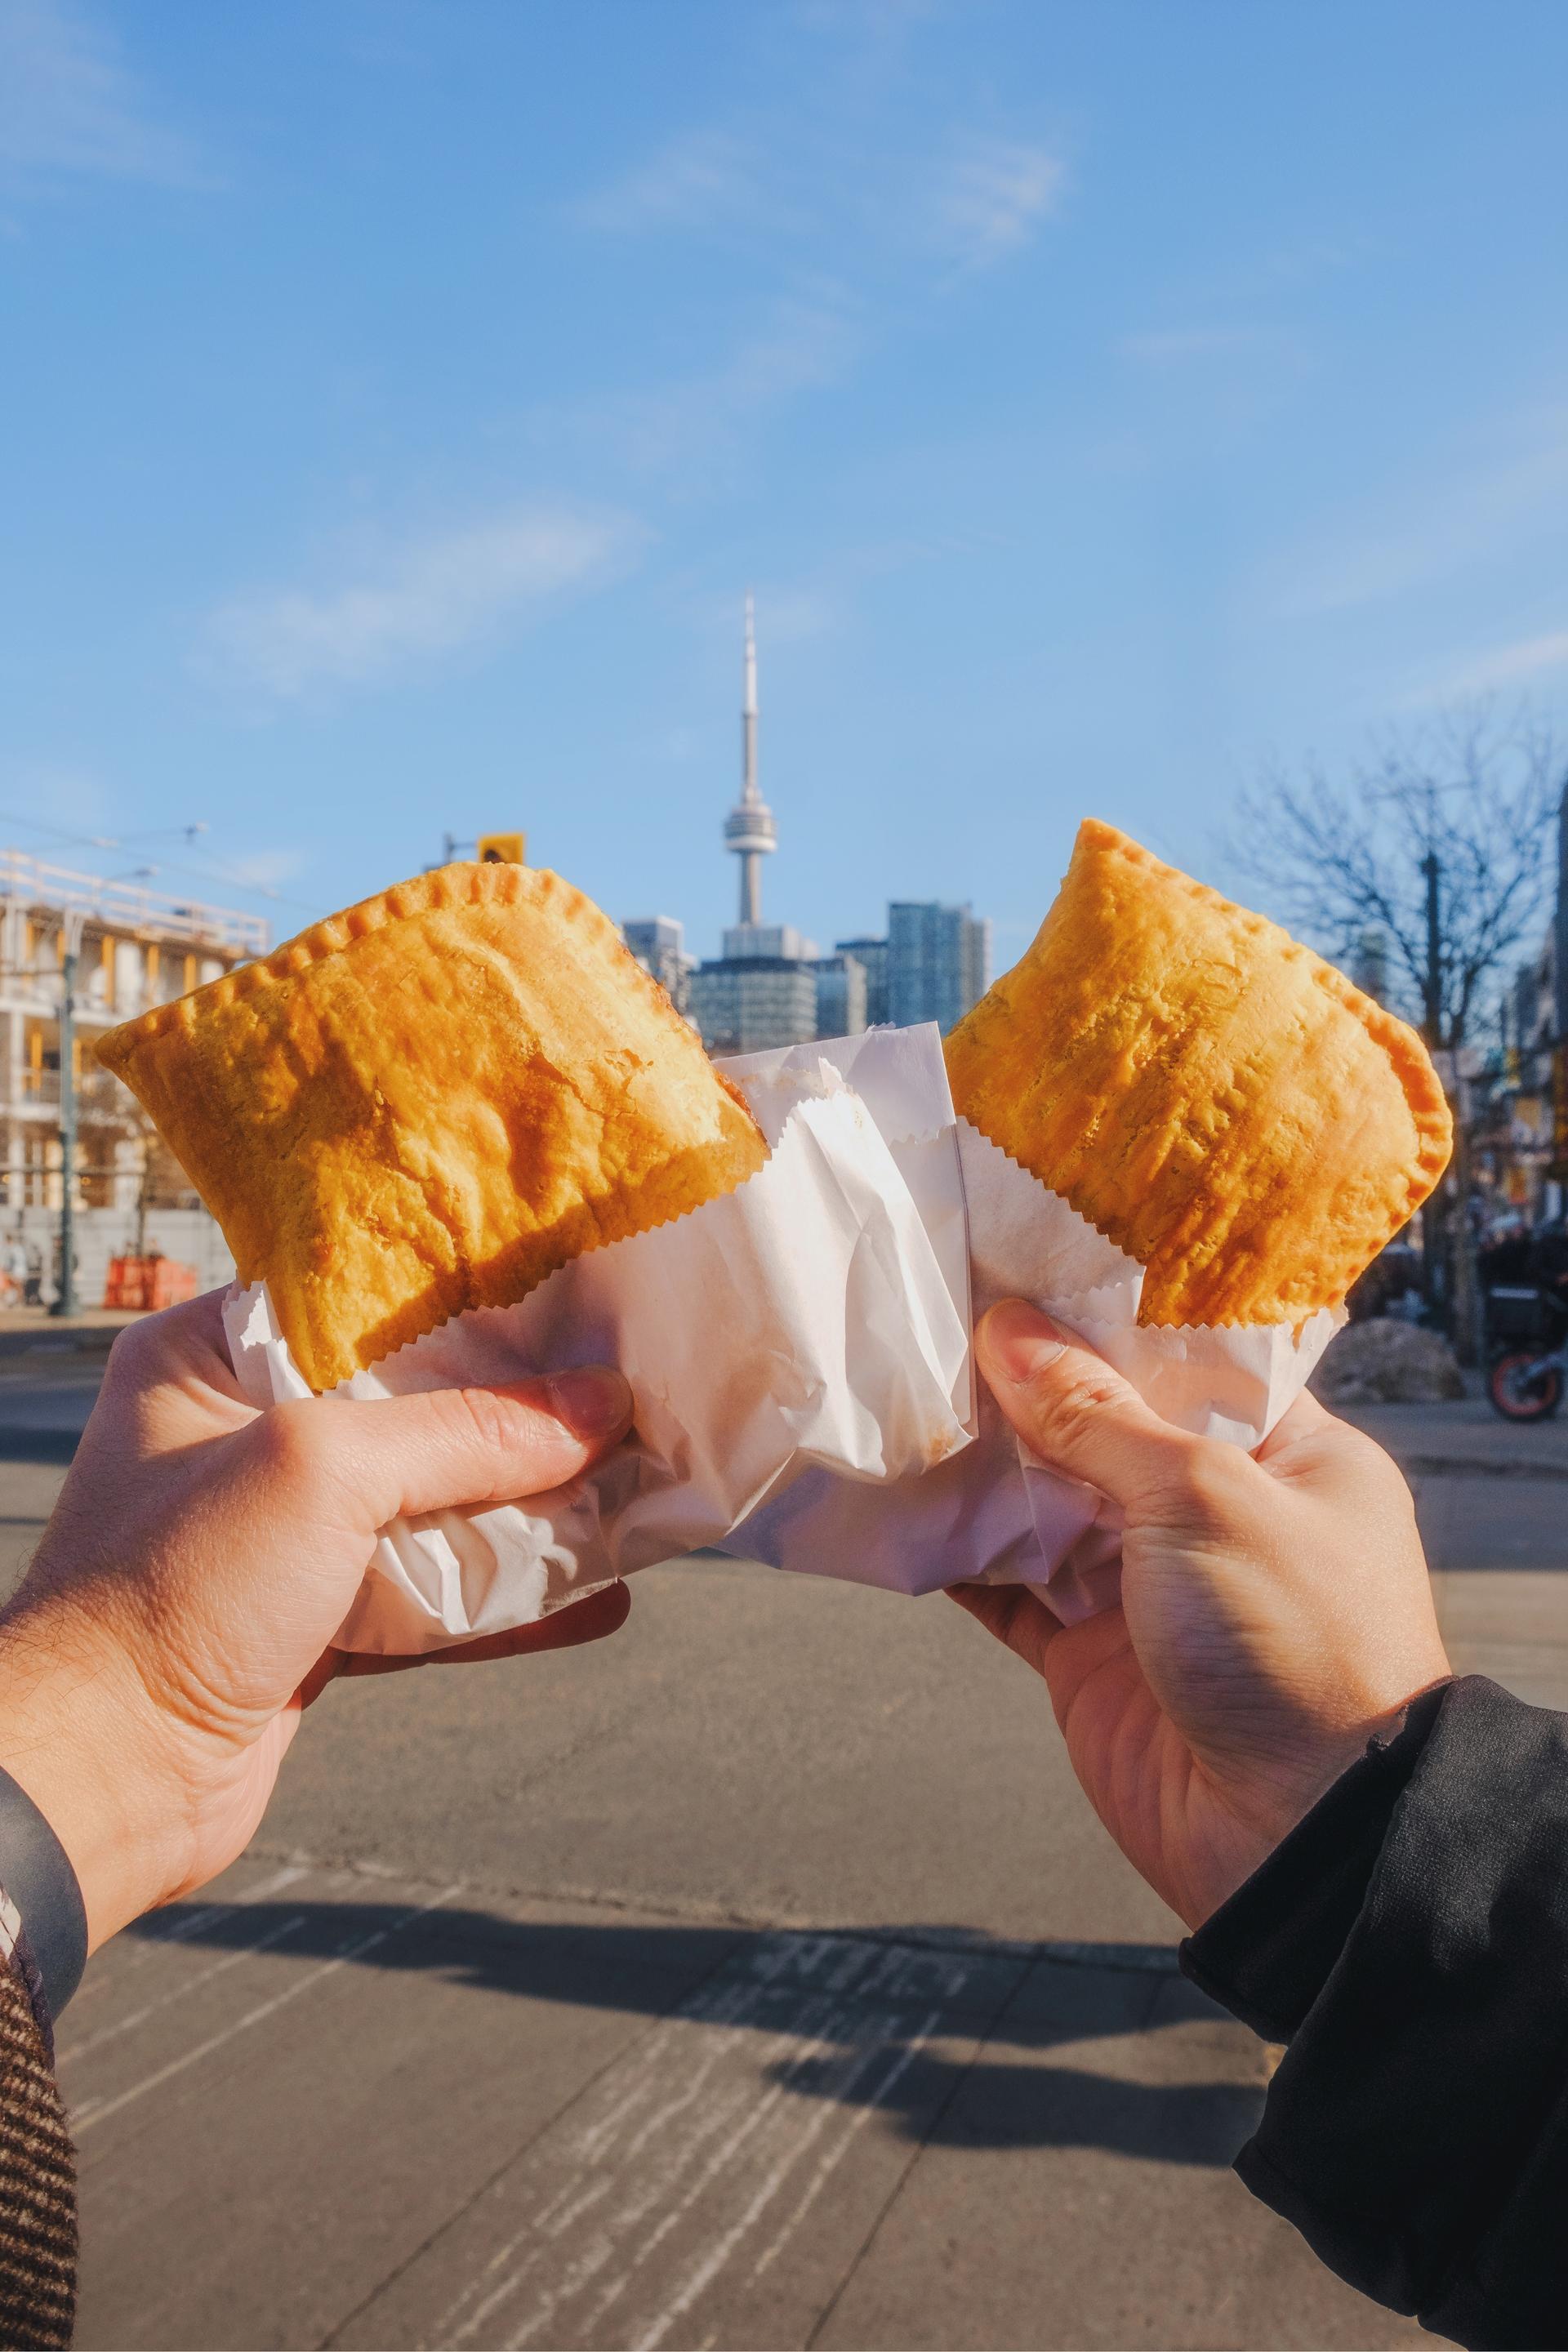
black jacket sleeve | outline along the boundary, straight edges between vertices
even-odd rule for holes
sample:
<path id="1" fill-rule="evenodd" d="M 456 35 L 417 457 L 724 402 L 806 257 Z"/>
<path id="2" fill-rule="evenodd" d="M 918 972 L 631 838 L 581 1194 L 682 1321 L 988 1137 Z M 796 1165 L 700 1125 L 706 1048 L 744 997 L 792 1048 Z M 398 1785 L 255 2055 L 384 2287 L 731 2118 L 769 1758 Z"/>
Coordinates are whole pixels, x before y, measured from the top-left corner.
<path id="1" fill-rule="evenodd" d="M 1365 2294 L 1470 2347 L 1568 2347 L 1568 1717 L 1526 1706 L 1481 1677 L 1450 1683 L 1414 1704 L 1398 1736 L 1371 1748 L 1234 1897 L 1182 1949 L 1191 1979 L 1264 2036 L 1289 2044 L 1270 2088 L 1261 2126 L 1236 2162 L 1246 2185 L 1299 2228 L 1324 2262 Z"/>

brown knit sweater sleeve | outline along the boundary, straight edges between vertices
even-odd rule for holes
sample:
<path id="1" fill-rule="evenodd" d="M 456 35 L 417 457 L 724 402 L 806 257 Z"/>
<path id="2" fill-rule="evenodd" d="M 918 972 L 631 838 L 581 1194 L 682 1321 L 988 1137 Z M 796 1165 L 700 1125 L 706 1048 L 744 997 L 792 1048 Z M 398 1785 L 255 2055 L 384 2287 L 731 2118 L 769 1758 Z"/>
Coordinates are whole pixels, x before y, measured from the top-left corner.
<path id="1" fill-rule="evenodd" d="M 21 1974 L 14 1964 L 0 1963 L 0 2348 L 68 2347 L 72 2339 L 77 2292 L 78 2235 L 75 2154 L 46 2045 Z"/>

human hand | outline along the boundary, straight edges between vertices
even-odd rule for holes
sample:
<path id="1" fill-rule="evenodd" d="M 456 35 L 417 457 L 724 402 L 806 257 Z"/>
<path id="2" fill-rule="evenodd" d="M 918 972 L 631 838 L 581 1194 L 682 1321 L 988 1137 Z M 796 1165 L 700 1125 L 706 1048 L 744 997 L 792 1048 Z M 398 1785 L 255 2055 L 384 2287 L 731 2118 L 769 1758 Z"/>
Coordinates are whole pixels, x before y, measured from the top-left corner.
<path id="1" fill-rule="evenodd" d="M 242 1853 L 259 1822 L 303 1708 L 334 1675 L 477 1660 L 574 1645 L 614 1632 L 630 1605 L 618 1581 L 534 1625 L 416 1660 L 352 1657 L 329 1646 L 370 1561 L 378 1529 L 396 1516 L 514 1498 L 548 1489 L 578 1472 L 626 1433 L 631 1394 L 619 1372 L 597 1367 L 500 1389 L 446 1391 L 371 1402 L 321 1398 L 258 1412 L 244 1401 L 224 1350 L 219 1298 L 215 1293 L 128 1328 L 114 1343 L 100 1395 L 28 1576 L 0 1620 L 0 1761 L 45 1813 L 77 1869 L 93 1947 L 141 1913 L 204 1884 Z"/>
<path id="2" fill-rule="evenodd" d="M 1303 1393 L 1255 1454 L 1165 1424 L 1117 1372 L 1084 1348 L 1066 1343 L 1042 1314 L 1016 1299 L 994 1307 L 976 1331 L 978 1360 L 1005 1415 L 1043 1462 L 1108 1494 L 1123 1512 L 1121 1606 L 1067 1627 L 1025 1586 L 957 1586 L 952 1596 L 1044 1678 L 1077 1775 L 1100 1818 L 1136 1868 L 1191 1927 L 1200 1925 L 1249 1875 L 1379 1730 L 1393 1725 L 1411 1698 L 1449 1675 L 1408 1487 L 1384 1451 Z"/>

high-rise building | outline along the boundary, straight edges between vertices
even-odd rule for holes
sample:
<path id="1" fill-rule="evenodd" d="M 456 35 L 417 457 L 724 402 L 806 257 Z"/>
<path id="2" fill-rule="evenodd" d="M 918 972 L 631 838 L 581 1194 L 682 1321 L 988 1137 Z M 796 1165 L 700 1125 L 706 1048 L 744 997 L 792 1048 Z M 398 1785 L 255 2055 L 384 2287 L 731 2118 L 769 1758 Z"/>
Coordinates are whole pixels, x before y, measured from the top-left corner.
<path id="1" fill-rule="evenodd" d="M 728 927 L 722 934 L 722 953 L 725 960 L 743 960 L 762 957 L 798 961 L 815 960 L 819 952 L 816 944 L 791 925 L 765 925 L 758 923 Z"/>
<path id="2" fill-rule="evenodd" d="M 865 969 L 854 955 L 843 952 L 816 959 L 813 966 L 816 982 L 816 1035 L 825 1038 L 858 1034 L 867 1028 L 867 981 Z"/>
<path id="3" fill-rule="evenodd" d="M 974 917 L 969 905 L 947 906 L 933 902 L 892 902 L 889 909 L 887 984 L 889 1018 L 898 1026 L 934 1020 L 945 1034 L 984 992 L 989 983 L 990 927 L 987 919 Z"/>
<path id="4" fill-rule="evenodd" d="M 718 1054 L 749 1053 L 808 1041 L 818 1034 L 816 965 L 812 961 L 791 958 L 760 955 L 709 961 L 699 966 L 690 980 L 689 1015 L 710 1051 Z"/>
<path id="5" fill-rule="evenodd" d="M 626 921 L 622 927 L 622 934 L 633 956 L 665 990 L 679 1011 L 688 1011 L 689 982 L 697 960 L 685 952 L 683 924 L 678 919 L 662 915 L 649 919 Z"/>
<path id="6" fill-rule="evenodd" d="M 889 1020 L 888 988 L 888 941 L 886 938 L 863 937 L 839 940 L 836 944 L 836 955 L 852 957 L 860 966 L 864 975 L 865 993 L 864 1026 L 885 1025 Z"/>

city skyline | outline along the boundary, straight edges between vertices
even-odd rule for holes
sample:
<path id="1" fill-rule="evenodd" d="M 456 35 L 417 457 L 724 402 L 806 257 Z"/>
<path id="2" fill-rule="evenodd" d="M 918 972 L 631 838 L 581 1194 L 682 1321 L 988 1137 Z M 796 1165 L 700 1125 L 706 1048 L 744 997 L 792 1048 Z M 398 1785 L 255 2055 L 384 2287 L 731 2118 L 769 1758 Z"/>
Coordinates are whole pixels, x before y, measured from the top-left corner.
<path id="1" fill-rule="evenodd" d="M 984 992 L 990 980 L 991 925 L 967 905 L 889 899 L 885 935 L 839 939 L 827 955 L 796 924 L 762 921 L 761 866 L 778 848 L 778 824 L 760 793 L 758 764 L 760 715 L 756 614 L 751 592 L 743 597 L 740 798 L 722 825 L 723 848 L 740 860 L 739 920 L 723 930 L 721 957 L 703 960 L 686 952 L 683 919 L 665 912 L 621 918 L 622 934 L 635 956 L 666 990 L 715 1054 L 742 1053 L 847 1034 L 886 1021 L 900 1026 L 932 1019 L 948 1031 Z"/>

